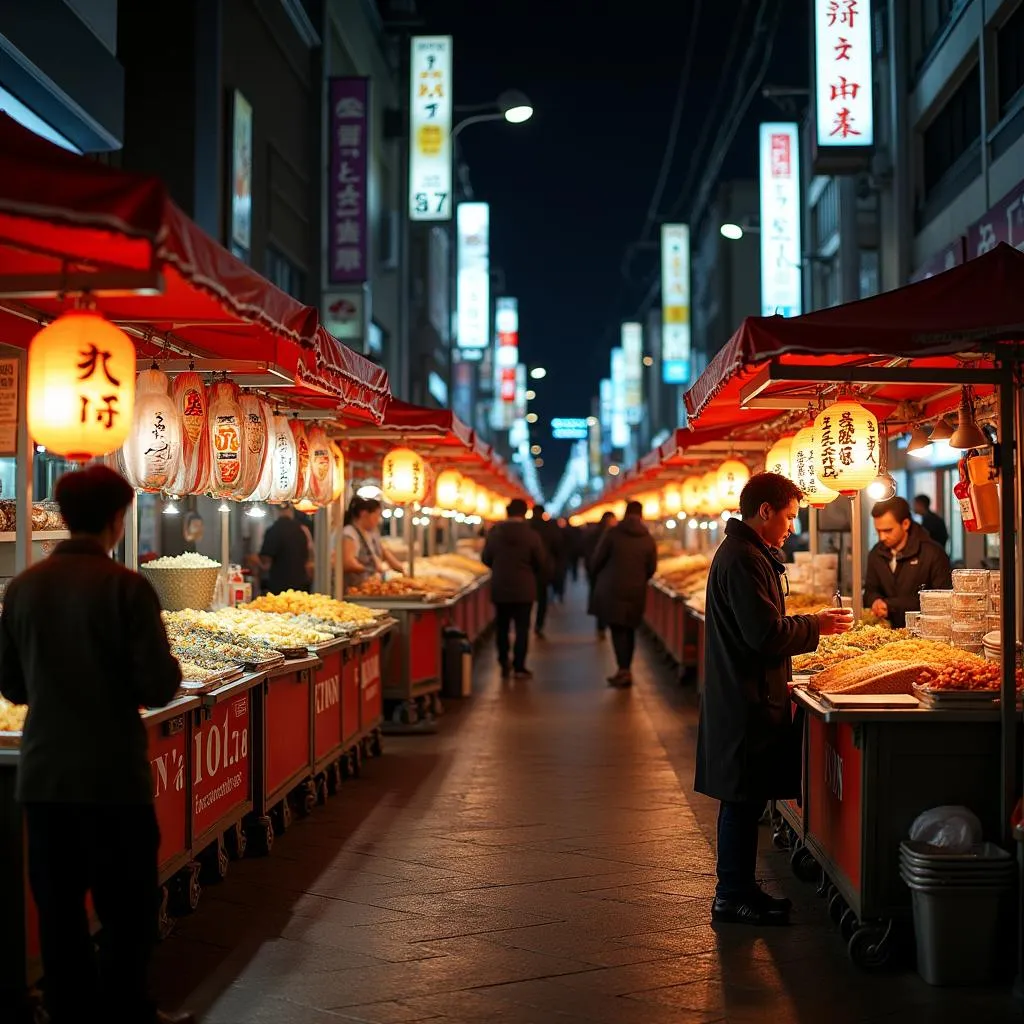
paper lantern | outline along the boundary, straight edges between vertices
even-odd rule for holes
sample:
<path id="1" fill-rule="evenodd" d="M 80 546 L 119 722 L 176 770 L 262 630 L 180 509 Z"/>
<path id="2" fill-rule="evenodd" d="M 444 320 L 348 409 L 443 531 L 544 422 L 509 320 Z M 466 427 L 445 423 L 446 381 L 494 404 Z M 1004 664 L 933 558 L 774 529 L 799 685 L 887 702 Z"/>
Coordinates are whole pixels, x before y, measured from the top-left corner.
<path id="1" fill-rule="evenodd" d="M 716 475 L 716 492 L 722 511 L 733 511 L 739 508 L 740 496 L 742 490 L 750 478 L 749 468 L 741 461 L 734 459 L 727 459 L 719 468 Z"/>
<path id="2" fill-rule="evenodd" d="M 488 515 L 491 507 L 491 496 L 486 489 L 480 488 L 477 492 L 475 515 L 483 518 Z"/>
<path id="3" fill-rule="evenodd" d="M 245 486 L 243 463 L 246 455 L 244 414 L 240 403 L 241 393 L 233 382 L 221 380 L 212 384 L 209 393 L 209 408 L 211 467 L 209 485 L 210 493 L 219 498 L 235 498 L 241 500 L 248 496 Z"/>
<path id="4" fill-rule="evenodd" d="M 681 494 L 682 510 L 686 515 L 693 516 L 699 513 L 703 503 L 703 481 L 702 477 L 696 475 L 685 478 L 681 487 Z"/>
<path id="5" fill-rule="evenodd" d="M 442 509 L 448 511 L 453 511 L 457 510 L 462 482 L 461 474 L 454 470 L 449 469 L 443 471 L 438 475 L 435 485 L 435 504 Z"/>
<path id="6" fill-rule="evenodd" d="M 322 425 L 316 424 L 309 429 L 307 433 L 309 448 L 309 473 L 308 496 L 319 505 L 325 505 L 330 502 L 333 488 L 333 469 L 330 442 Z"/>
<path id="7" fill-rule="evenodd" d="M 804 492 L 806 502 L 813 507 L 821 508 L 839 498 L 839 493 L 823 485 L 818 478 L 818 448 L 816 431 L 813 423 L 798 432 L 793 440 L 791 448 L 791 463 L 794 483 Z"/>
<path id="8" fill-rule="evenodd" d="M 458 499 L 455 510 L 466 515 L 474 514 L 476 507 L 476 499 L 477 487 L 475 481 L 467 477 L 462 477 L 460 485 Z"/>
<path id="9" fill-rule="evenodd" d="M 847 497 L 851 497 L 872 482 L 880 473 L 879 460 L 880 456 L 878 423 L 876 417 L 861 405 L 848 397 L 840 400 L 822 410 L 815 419 L 814 426 L 817 437 L 818 454 L 817 475 L 821 483 Z"/>
<path id="10" fill-rule="evenodd" d="M 86 310 L 66 313 L 37 333 L 29 345 L 27 361 L 27 421 L 29 434 L 37 444 L 71 461 L 82 462 L 117 451 L 127 438 L 133 422 L 135 389 L 135 348 L 128 335 L 99 315 Z"/>
<path id="11" fill-rule="evenodd" d="M 268 404 L 264 399 L 254 394 L 248 393 L 241 396 L 240 405 L 243 415 L 244 435 L 242 466 L 242 480 L 238 490 L 242 497 L 247 498 L 256 491 L 262 478 L 269 451 L 272 413 Z"/>
<path id="12" fill-rule="evenodd" d="M 272 484 L 269 498 L 270 502 L 278 504 L 293 501 L 296 495 L 297 471 L 297 455 L 294 437 L 288 420 L 285 416 L 278 414 L 273 417 L 272 449 L 270 454 L 272 462 Z"/>
<path id="13" fill-rule="evenodd" d="M 308 496 L 309 482 L 309 469 L 310 451 L 308 437 L 304 424 L 297 418 L 292 418 L 288 422 L 294 440 L 296 452 L 296 474 L 295 497 L 299 500 Z"/>
<path id="14" fill-rule="evenodd" d="M 209 434 L 208 399 L 206 387 L 201 377 L 193 371 L 177 374 L 173 382 L 172 393 L 181 427 L 182 445 L 178 471 L 168 489 L 171 494 L 180 495 L 205 493 L 208 487 L 211 458 Z"/>
<path id="15" fill-rule="evenodd" d="M 312 514 L 319 510 L 319 506 L 313 500 L 307 497 L 302 499 L 294 504 L 294 509 L 305 514 Z"/>
<path id="16" fill-rule="evenodd" d="M 422 501 L 425 497 L 427 486 L 427 475 L 425 462 L 418 454 L 410 449 L 401 447 L 394 449 L 385 456 L 382 465 L 382 478 L 381 487 L 384 497 L 393 504 L 404 505 Z M 475 489 L 473 507 L 475 510 Z"/>
<path id="17" fill-rule="evenodd" d="M 345 466 L 344 455 L 339 444 L 331 440 L 330 445 L 332 460 L 332 486 L 331 501 L 338 501 L 343 498 L 345 486 Z"/>
<path id="18" fill-rule="evenodd" d="M 661 501 L 660 496 L 656 493 L 648 493 L 639 497 L 642 507 L 642 514 L 645 519 L 653 521 L 661 518 Z"/>
<path id="19" fill-rule="evenodd" d="M 621 500 L 616 502 L 607 508 L 606 511 L 612 511 L 616 519 L 622 521 L 625 517 L 627 504 L 625 500 Z"/>
<path id="20" fill-rule="evenodd" d="M 669 484 L 664 489 L 662 496 L 662 507 L 665 513 L 672 516 L 677 515 L 681 510 L 683 506 L 681 488 L 675 484 Z"/>
<path id="21" fill-rule="evenodd" d="M 169 378 L 156 368 L 138 373 L 132 427 L 125 442 L 123 459 L 126 478 L 136 489 L 151 493 L 167 490 L 179 472 L 182 445 L 181 427 L 176 404 L 169 394 Z"/>
<path id="22" fill-rule="evenodd" d="M 702 498 L 700 512 L 708 516 L 718 516 L 724 509 L 718 494 L 718 478 L 717 471 L 710 471 L 702 477 Z"/>
<path id="23" fill-rule="evenodd" d="M 494 521 L 500 521 L 507 518 L 507 502 L 503 497 L 495 496 L 492 500 L 492 505 L 490 513 L 490 519 Z"/>
<path id="24" fill-rule="evenodd" d="M 792 479 L 793 473 L 791 462 L 791 455 L 793 435 L 788 435 L 778 440 L 767 453 L 765 461 L 765 472 L 774 473 Z"/>

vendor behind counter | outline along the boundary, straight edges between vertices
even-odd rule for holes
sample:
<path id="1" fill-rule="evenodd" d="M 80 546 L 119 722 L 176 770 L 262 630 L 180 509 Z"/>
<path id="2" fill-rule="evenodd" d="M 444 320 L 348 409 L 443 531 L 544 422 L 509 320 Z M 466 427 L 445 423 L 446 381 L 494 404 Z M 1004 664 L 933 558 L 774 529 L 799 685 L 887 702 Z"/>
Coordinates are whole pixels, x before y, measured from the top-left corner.
<path id="1" fill-rule="evenodd" d="M 949 589 L 952 585 L 950 560 L 943 548 L 934 542 L 924 528 L 913 521 L 909 504 L 903 497 L 896 497 L 874 504 L 871 513 L 879 541 L 868 554 L 863 599 L 864 607 L 878 617 L 887 619 L 894 628 L 904 627 L 906 612 L 920 610 L 920 589 Z"/>

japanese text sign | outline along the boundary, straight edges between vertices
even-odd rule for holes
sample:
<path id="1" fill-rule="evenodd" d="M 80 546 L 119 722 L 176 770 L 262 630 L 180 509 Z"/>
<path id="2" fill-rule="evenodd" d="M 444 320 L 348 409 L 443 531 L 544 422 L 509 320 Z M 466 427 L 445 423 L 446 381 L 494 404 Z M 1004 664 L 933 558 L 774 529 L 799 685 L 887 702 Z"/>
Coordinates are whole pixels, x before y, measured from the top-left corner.
<path id="1" fill-rule="evenodd" d="M 864 148 L 874 145 L 874 131 L 871 16 L 869 0 L 814 0 L 816 141 L 818 148 Z"/>
<path id="2" fill-rule="evenodd" d="M 621 325 L 620 334 L 620 342 L 623 353 L 623 364 L 625 396 L 624 400 L 626 421 L 631 425 L 637 425 L 642 421 L 643 390 L 642 386 L 643 368 L 643 337 L 641 324 L 634 322 L 628 322 Z"/>
<path id="3" fill-rule="evenodd" d="M 495 396 L 491 423 L 497 429 L 509 429 L 515 417 L 516 391 L 516 369 L 518 362 L 518 303 L 515 297 L 498 297 L 495 303 L 495 331 L 494 386 Z"/>
<path id="4" fill-rule="evenodd" d="M 763 123 L 760 127 L 761 291 L 761 315 L 795 316 L 802 312 L 802 275 L 799 143 L 798 129 L 796 123 Z"/>
<path id="5" fill-rule="evenodd" d="M 690 240 L 688 224 L 663 224 L 661 232 L 662 318 L 662 378 L 664 383 L 682 385 L 689 383 L 691 372 L 690 362 L 691 342 L 690 313 Z"/>
<path id="6" fill-rule="evenodd" d="M 611 356 L 612 404 L 611 443 L 613 448 L 625 448 L 629 445 L 631 434 L 626 409 L 627 394 L 625 364 L 625 353 L 621 347 L 612 349 Z"/>
<path id="7" fill-rule="evenodd" d="M 411 41 L 410 64 L 409 214 L 412 221 L 435 221 L 452 219 L 452 36 L 414 36 Z"/>
<path id="8" fill-rule="evenodd" d="M 369 279 L 368 264 L 369 259 L 367 202 L 368 192 L 369 113 L 370 89 L 369 79 L 362 77 L 342 77 L 330 79 L 330 179 L 328 189 L 328 235 L 329 255 L 328 278 L 331 284 L 361 283 Z"/>
<path id="9" fill-rule="evenodd" d="M 973 258 L 993 249 L 1001 242 L 1005 242 L 1019 249 L 1024 249 L 1024 182 L 1022 182 L 990 209 L 987 214 L 969 228 L 967 236 L 967 256 Z"/>
<path id="10" fill-rule="evenodd" d="M 480 202 L 464 202 L 457 206 L 458 269 L 457 284 L 457 344 L 460 349 L 484 350 L 490 342 L 489 204 Z"/>

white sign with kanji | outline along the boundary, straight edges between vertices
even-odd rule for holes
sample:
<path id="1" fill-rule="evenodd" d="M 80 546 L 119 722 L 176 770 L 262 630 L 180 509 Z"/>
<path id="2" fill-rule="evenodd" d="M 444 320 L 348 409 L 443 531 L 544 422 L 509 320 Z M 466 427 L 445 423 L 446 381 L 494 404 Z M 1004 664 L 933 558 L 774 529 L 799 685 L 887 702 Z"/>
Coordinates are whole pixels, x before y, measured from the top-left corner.
<path id="1" fill-rule="evenodd" d="M 691 329 L 690 324 L 690 241 L 688 224 L 663 224 L 661 232 L 662 318 L 662 379 L 665 384 L 686 385 L 690 380 Z"/>
<path id="2" fill-rule="evenodd" d="M 410 58 L 409 173 L 409 216 L 412 221 L 437 221 L 450 220 L 452 216 L 452 36 L 418 36 L 412 38 Z"/>
<path id="3" fill-rule="evenodd" d="M 482 202 L 464 202 L 457 205 L 457 256 L 458 262 L 457 285 L 457 344 L 460 349 L 484 350 L 491 344 L 490 307 L 489 228 L 489 204 Z"/>
<path id="4" fill-rule="evenodd" d="M 627 423 L 635 426 L 641 422 L 643 414 L 643 333 L 641 324 L 636 322 L 621 323 L 620 342 L 623 352 L 623 369 L 625 377 L 625 412 Z"/>
<path id="5" fill-rule="evenodd" d="M 795 316 L 802 312 L 802 269 L 799 141 L 798 126 L 794 123 L 762 123 L 760 127 L 761 286 L 761 315 Z"/>
<path id="6" fill-rule="evenodd" d="M 819 148 L 862 148 L 874 145 L 873 74 L 870 0 L 813 0 L 815 27 L 815 100 L 817 144 Z"/>

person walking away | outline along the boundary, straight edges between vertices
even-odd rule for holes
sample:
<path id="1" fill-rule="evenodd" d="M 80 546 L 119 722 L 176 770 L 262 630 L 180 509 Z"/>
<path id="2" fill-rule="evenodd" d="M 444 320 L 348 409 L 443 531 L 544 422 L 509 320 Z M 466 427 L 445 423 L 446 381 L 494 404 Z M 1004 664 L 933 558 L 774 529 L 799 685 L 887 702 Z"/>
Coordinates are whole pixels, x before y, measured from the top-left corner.
<path id="1" fill-rule="evenodd" d="M 552 590 L 555 600 L 560 604 L 564 604 L 565 591 L 569 567 L 569 539 L 567 533 L 567 524 L 565 518 L 559 518 L 555 523 L 558 533 L 559 541 L 558 545 L 559 559 L 553 569 L 553 577 Z"/>
<path id="2" fill-rule="evenodd" d="M 903 497 L 895 497 L 875 504 L 871 511 L 879 541 L 868 554 L 862 603 L 878 618 L 887 619 L 894 628 L 904 628 L 906 612 L 920 610 L 919 590 L 924 589 L 949 589 L 952 585 L 950 560 L 944 549 L 934 542 L 923 527 L 912 520 L 908 502 Z"/>
<path id="3" fill-rule="evenodd" d="M 537 637 L 543 640 L 549 599 L 549 590 L 555 581 L 557 569 L 562 559 L 562 538 L 557 525 L 547 517 L 545 505 L 537 503 L 533 507 L 529 525 L 537 534 L 545 551 L 545 569 L 543 575 L 537 579 L 537 603 L 534 630 Z"/>
<path id="4" fill-rule="evenodd" d="M 596 618 L 596 628 L 598 639 L 605 639 L 607 625 L 601 617 L 596 608 L 594 600 L 594 582 L 593 566 L 594 556 L 602 538 L 607 531 L 615 525 L 616 519 L 613 512 L 604 512 L 599 522 L 588 527 L 582 538 L 582 555 L 588 582 L 588 614 Z"/>
<path id="5" fill-rule="evenodd" d="M 309 591 L 312 581 L 313 553 L 311 537 L 307 529 L 296 519 L 294 511 L 289 505 L 282 505 L 278 511 L 276 520 L 265 533 L 259 554 L 252 557 L 252 561 L 267 578 L 267 592 L 273 594 L 289 590 Z"/>
<path id="6" fill-rule="evenodd" d="M 707 585 L 705 639 L 706 687 L 701 700 L 694 790 L 718 800 L 717 883 L 711 916 L 714 922 L 759 925 L 787 925 L 791 906 L 788 900 L 772 897 L 759 887 L 755 877 L 760 816 L 769 800 L 794 798 L 800 795 L 801 752 L 799 723 L 793 723 L 788 689 L 792 656 L 816 650 L 820 636 L 852 629 L 852 611 L 833 607 L 812 615 L 786 615 L 783 585 L 784 566 L 779 550 L 792 531 L 803 494 L 790 480 L 775 473 L 754 474 L 740 494 L 740 517 L 728 520 L 723 542 L 714 556 Z"/>
<path id="7" fill-rule="evenodd" d="M 605 532 L 595 552 L 593 563 L 594 591 L 594 606 L 600 621 L 610 625 L 618 671 L 608 679 L 609 685 L 621 688 L 632 686 L 631 666 L 635 649 L 635 633 L 643 619 L 646 603 L 648 581 L 654 576 L 657 564 L 656 543 L 643 522 L 641 502 L 628 502 L 623 520 Z"/>
<path id="8" fill-rule="evenodd" d="M 532 607 L 537 598 L 540 581 L 546 578 L 548 570 L 546 553 L 539 535 L 526 520 L 527 507 L 524 501 L 516 499 L 508 504 L 506 521 L 497 524 L 489 531 L 481 557 L 484 564 L 492 570 L 491 596 L 495 609 L 497 654 L 503 680 L 513 675 L 519 680 L 533 677 L 526 664 Z M 515 639 L 511 662 L 509 640 L 510 626 L 514 627 Z"/>
<path id="9" fill-rule="evenodd" d="M 570 521 L 565 528 L 564 533 L 568 571 L 574 584 L 578 582 L 580 565 L 583 553 L 582 548 L 583 541 L 581 528 Z"/>
<path id="10" fill-rule="evenodd" d="M 931 499 L 926 495 L 921 494 L 914 497 L 914 512 L 920 517 L 921 525 L 934 543 L 945 550 L 949 540 L 949 533 L 943 518 L 931 510 Z"/>
<path id="11" fill-rule="evenodd" d="M 402 573 L 404 568 L 399 560 L 384 547 L 379 529 L 382 518 L 382 503 L 377 499 L 355 496 L 350 503 L 343 529 L 343 574 L 346 588 L 360 586 L 372 578 L 381 576 L 389 570 Z"/>
<path id="12" fill-rule="evenodd" d="M 158 933 L 159 894 L 158 871 L 159 830 L 153 805 L 154 787 L 140 707 L 163 707 L 173 699 L 181 683 L 181 670 L 169 647 L 156 595 L 147 580 L 113 561 L 109 554 L 120 542 L 134 490 L 121 476 L 103 465 L 63 475 L 54 494 L 71 535 L 50 556 L 16 577 L 7 588 L 0 620 L 0 693 L 14 704 L 28 703 L 16 784 L 26 826 L 29 883 L 38 910 L 46 1005 L 51 1024 L 192 1021 L 191 1015 L 169 1016 L 158 1011 L 149 994 L 146 974 Z M 96 957 L 85 904 L 89 891 L 102 928 Z"/>

